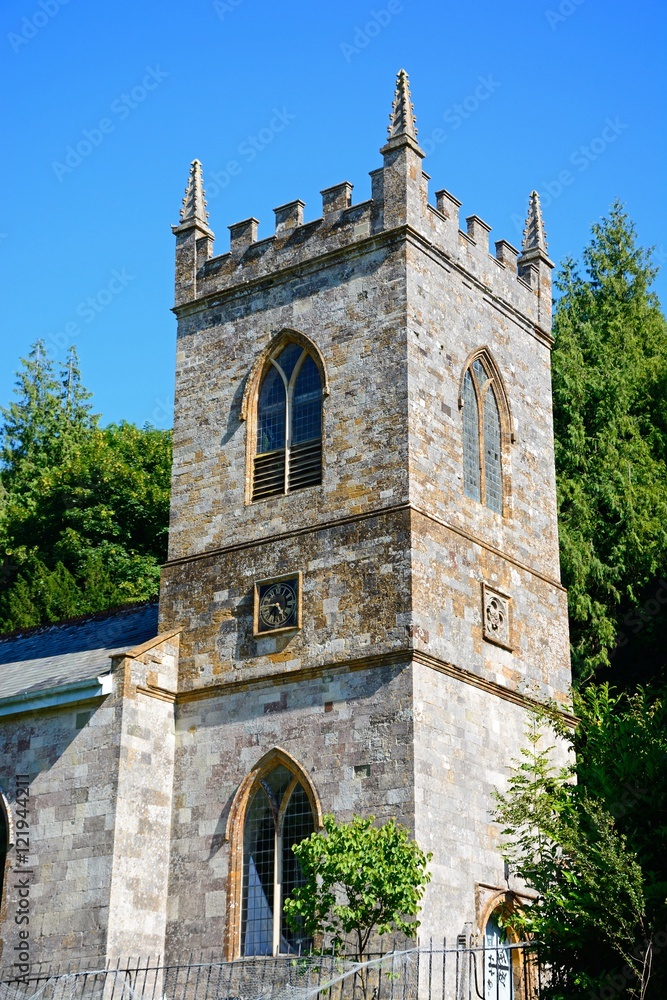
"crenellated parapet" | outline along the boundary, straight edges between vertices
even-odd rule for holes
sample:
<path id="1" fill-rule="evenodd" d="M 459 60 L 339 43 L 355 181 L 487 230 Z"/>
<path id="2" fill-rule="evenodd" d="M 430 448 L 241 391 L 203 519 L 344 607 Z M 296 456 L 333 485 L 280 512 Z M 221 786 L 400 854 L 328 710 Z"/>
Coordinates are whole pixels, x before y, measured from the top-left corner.
<path id="1" fill-rule="evenodd" d="M 279 281 L 281 272 L 290 273 L 296 268 L 323 266 L 327 259 L 341 254 L 370 252 L 384 243 L 408 238 L 442 261 L 443 266 L 459 269 L 490 295 L 520 313 L 548 339 L 551 327 L 551 262 L 548 257 L 545 233 L 537 192 L 531 193 L 521 252 L 504 239 L 496 240 L 493 254 L 489 248 L 490 226 L 475 214 L 465 217 L 466 229 L 460 229 L 460 202 L 444 188 L 435 193 L 435 206 L 429 202 L 427 174 L 422 170 L 423 151 L 419 146 L 407 75 L 403 70 L 398 75 L 387 140 L 381 150 L 384 165 L 370 173 L 372 192 L 370 200 L 352 204 L 352 184 L 346 181 L 322 190 L 321 217 L 304 222 L 304 202 L 298 199 L 275 209 L 275 234 L 259 239 L 259 221 L 253 217 L 230 225 L 230 247 L 226 253 L 213 255 L 213 234 L 208 226 L 200 162 L 193 162 L 179 225 L 172 228 L 177 237 L 176 272 L 176 309 L 212 297 L 244 290 L 263 280 Z"/>

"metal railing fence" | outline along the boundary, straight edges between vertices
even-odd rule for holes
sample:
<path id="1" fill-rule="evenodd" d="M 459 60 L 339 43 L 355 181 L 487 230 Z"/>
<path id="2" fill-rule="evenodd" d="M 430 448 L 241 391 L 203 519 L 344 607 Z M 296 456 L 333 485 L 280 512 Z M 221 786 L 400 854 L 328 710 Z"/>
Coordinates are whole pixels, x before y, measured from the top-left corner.
<path id="1" fill-rule="evenodd" d="M 0 969 L 0 1000 L 541 1000 L 543 976 L 537 943 L 525 943 L 492 947 L 460 945 L 455 948 L 435 947 L 432 940 L 427 947 L 371 953 L 363 964 L 338 953 L 246 957 L 229 962 L 191 955 L 189 959 L 173 963 L 135 959 L 106 964 L 93 958 L 66 965 L 34 965 L 26 978 Z"/>

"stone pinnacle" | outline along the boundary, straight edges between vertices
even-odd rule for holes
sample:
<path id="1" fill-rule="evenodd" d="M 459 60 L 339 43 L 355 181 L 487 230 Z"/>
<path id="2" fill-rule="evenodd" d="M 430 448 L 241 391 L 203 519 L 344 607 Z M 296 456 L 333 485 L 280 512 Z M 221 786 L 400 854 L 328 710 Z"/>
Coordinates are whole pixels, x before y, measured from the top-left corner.
<path id="1" fill-rule="evenodd" d="M 195 221 L 207 226 L 208 213 L 206 209 L 205 192 L 203 188 L 203 181 L 201 163 L 196 159 L 192 161 L 187 187 L 180 212 L 181 224 Z"/>
<path id="2" fill-rule="evenodd" d="M 405 70 L 401 69 L 397 75 L 396 86 L 388 131 L 390 139 L 407 135 L 416 140 L 417 130 L 415 123 L 414 111 L 409 88 L 409 79 Z"/>
<path id="3" fill-rule="evenodd" d="M 537 191 L 533 190 L 530 195 L 528 212 L 525 225 L 523 232 L 522 251 L 525 253 L 531 250 L 541 250 L 546 256 L 547 250 L 547 244 L 540 204 L 539 195 Z"/>

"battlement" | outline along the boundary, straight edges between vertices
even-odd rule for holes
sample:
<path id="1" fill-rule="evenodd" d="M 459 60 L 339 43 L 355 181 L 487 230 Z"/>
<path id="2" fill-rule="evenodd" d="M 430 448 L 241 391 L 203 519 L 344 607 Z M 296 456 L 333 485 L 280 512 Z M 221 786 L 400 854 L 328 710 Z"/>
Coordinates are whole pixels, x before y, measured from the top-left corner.
<path id="1" fill-rule="evenodd" d="M 409 239 L 443 262 L 443 266 L 458 268 L 487 292 L 521 314 L 548 336 L 551 328 L 551 269 L 537 191 L 531 193 L 521 252 L 504 239 L 495 241 L 495 254 L 489 253 L 490 226 L 475 214 L 466 217 L 466 231 L 460 230 L 458 199 L 444 188 L 435 192 L 436 205 L 429 204 L 428 175 L 422 169 L 423 152 L 417 144 L 417 133 L 406 75 L 402 70 L 398 77 L 387 142 L 382 148 L 383 166 L 371 172 L 372 195 L 369 200 L 352 204 L 353 185 L 346 181 L 322 190 L 322 216 L 311 221 L 304 221 L 304 202 L 298 199 L 275 208 L 275 235 L 258 239 L 259 221 L 253 217 L 230 225 L 230 249 L 214 256 L 214 235 L 209 228 L 200 162 L 193 161 L 179 226 L 172 227 L 177 237 L 176 268 L 176 309 L 268 279 L 274 280 L 296 268 L 322 267 L 328 258 L 349 252 L 362 253 L 398 239 Z"/>

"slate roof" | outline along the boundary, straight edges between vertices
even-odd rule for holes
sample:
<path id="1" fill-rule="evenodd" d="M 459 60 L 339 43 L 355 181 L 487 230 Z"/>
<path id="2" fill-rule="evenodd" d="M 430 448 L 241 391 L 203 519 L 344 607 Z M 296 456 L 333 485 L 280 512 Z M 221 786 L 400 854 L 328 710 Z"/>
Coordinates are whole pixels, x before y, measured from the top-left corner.
<path id="1" fill-rule="evenodd" d="M 158 602 L 150 602 L 118 609 L 108 613 L 99 614 L 0 638 L 0 699 L 28 692 L 51 688 L 62 684 L 92 679 L 109 672 L 111 668 L 110 655 L 128 651 L 158 634 Z"/>

